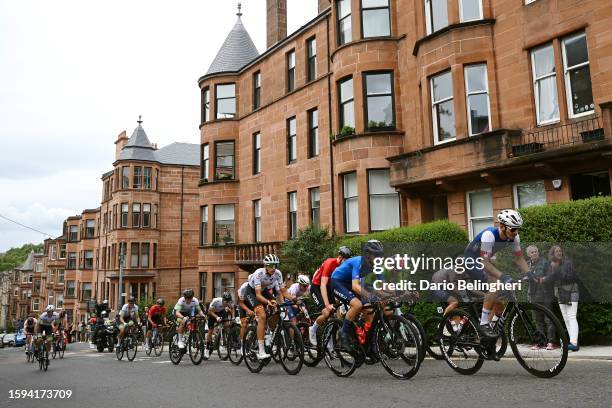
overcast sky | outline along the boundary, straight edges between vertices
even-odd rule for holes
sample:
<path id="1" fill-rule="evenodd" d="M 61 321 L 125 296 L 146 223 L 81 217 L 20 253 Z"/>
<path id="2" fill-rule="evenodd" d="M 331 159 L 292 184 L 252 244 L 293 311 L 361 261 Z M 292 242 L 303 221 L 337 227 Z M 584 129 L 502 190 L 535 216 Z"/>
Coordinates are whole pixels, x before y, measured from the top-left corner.
<path id="1" fill-rule="evenodd" d="M 61 235 L 61 223 L 67 216 L 80 213 L 82 209 L 99 207 L 101 195 L 100 175 L 113 168 L 115 137 L 124 130 L 131 135 L 139 114 L 143 115 L 143 125 L 151 141 L 161 146 L 177 141 L 199 143 L 199 92 L 196 80 L 205 73 L 225 38 L 235 23 L 237 0 L 182 0 L 174 2 L 151 0 L 111 0 L 99 1 L 67 0 L 0 0 L 0 215 L 55 236 Z M 260 52 L 265 51 L 265 0 L 242 0 L 242 20 Z M 45 236 L 0 218 L 0 252 L 30 242 L 41 243 Z M 317 0 L 288 0 L 288 32 L 292 32 L 317 15 Z"/>

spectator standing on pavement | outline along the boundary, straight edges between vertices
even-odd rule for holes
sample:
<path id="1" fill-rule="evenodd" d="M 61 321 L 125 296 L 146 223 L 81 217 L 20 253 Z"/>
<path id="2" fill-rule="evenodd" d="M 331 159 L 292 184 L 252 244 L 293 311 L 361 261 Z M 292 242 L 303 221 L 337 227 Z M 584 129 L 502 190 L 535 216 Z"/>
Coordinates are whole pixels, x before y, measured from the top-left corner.
<path id="1" fill-rule="evenodd" d="M 551 272 L 546 277 L 540 279 L 541 283 L 553 283 L 554 289 L 565 324 L 569 334 L 569 339 L 570 343 L 568 346 L 569 351 L 579 351 L 578 341 L 579 329 L 577 318 L 579 295 L 578 280 L 574 268 L 573 263 L 565 257 L 562 248 L 558 245 L 553 245 L 548 254 Z"/>
<path id="2" fill-rule="evenodd" d="M 551 282 L 541 282 L 541 278 L 545 278 L 547 275 L 551 275 L 552 271 L 547 260 L 541 257 L 537 246 L 531 244 L 526 250 L 527 254 L 529 258 L 528 263 L 530 276 L 528 292 L 528 298 L 529 302 L 536 303 L 552 311 L 554 297 L 554 288 Z M 544 314 L 538 310 L 532 311 L 533 317 L 536 323 L 536 327 L 539 332 L 546 334 L 548 339 L 555 339 L 555 328 L 551 320 L 546 318 Z M 534 350 L 544 346 L 549 350 L 552 350 L 560 346 L 549 341 L 547 344 L 535 344 L 530 347 Z"/>

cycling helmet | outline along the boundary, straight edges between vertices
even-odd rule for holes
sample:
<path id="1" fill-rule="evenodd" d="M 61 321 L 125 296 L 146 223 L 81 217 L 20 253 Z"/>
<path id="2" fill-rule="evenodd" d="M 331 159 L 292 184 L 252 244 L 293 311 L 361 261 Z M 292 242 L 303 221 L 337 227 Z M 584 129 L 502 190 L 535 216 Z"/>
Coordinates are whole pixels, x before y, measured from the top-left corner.
<path id="1" fill-rule="evenodd" d="M 342 256 L 344 258 L 349 258 L 352 256 L 352 252 L 349 248 L 345 246 L 341 246 L 338 251 L 338 255 Z"/>
<path id="2" fill-rule="evenodd" d="M 129 297 L 128 302 L 129 303 L 135 303 L 135 298 L 133 297 Z"/>
<path id="3" fill-rule="evenodd" d="M 266 266 L 269 265 L 278 265 L 280 262 L 278 257 L 274 254 L 269 254 L 265 256 L 263 260 L 263 264 Z"/>
<path id="4" fill-rule="evenodd" d="M 518 211 L 511 209 L 503 209 L 498 215 L 498 221 L 502 224 L 508 227 L 513 228 L 519 228 L 523 225 L 523 221 L 522 217 Z"/>
<path id="5" fill-rule="evenodd" d="M 308 276 L 304 275 L 299 275 L 297 279 L 297 282 L 302 285 L 308 285 L 310 284 L 310 280 Z"/>
<path id="6" fill-rule="evenodd" d="M 187 289 L 183 292 L 183 296 L 186 298 L 192 298 L 194 296 L 194 292 L 193 289 Z"/>
<path id="7" fill-rule="evenodd" d="M 46 306 L 45 310 L 48 312 L 53 312 L 55 310 L 54 306 L 50 304 L 51 305 Z"/>
<path id="8" fill-rule="evenodd" d="M 222 296 L 222 300 L 225 301 L 231 302 L 232 301 L 232 297 L 231 293 L 226 291 L 227 292 L 224 292 Z"/>
<path id="9" fill-rule="evenodd" d="M 368 255 L 368 254 L 376 256 L 382 256 L 384 251 L 383 246 L 381 242 L 377 240 L 368 240 L 363 246 L 363 251 L 364 255 Z"/>
<path id="10" fill-rule="evenodd" d="M 158 298 L 160 299 L 157 299 L 156 304 L 158 304 L 160 306 L 164 306 L 165 302 L 166 301 L 162 298 Z"/>
<path id="11" fill-rule="evenodd" d="M 109 301 L 105 299 L 106 300 L 103 300 L 102 304 L 104 305 L 108 305 Z"/>

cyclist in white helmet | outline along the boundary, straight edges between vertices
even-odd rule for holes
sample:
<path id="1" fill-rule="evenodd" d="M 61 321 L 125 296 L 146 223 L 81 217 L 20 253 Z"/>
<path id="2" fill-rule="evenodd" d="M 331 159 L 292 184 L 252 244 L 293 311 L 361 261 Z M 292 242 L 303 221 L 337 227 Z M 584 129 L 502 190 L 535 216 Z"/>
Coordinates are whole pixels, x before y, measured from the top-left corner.
<path id="1" fill-rule="evenodd" d="M 299 302 L 298 306 L 294 306 L 287 309 L 287 316 L 293 323 L 297 323 L 297 317 L 298 307 L 307 317 L 308 313 L 304 304 L 301 298 L 305 297 L 310 295 L 310 278 L 306 275 L 298 275 L 297 282 L 293 284 L 286 290 Z"/>
<path id="2" fill-rule="evenodd" d="M 515 263 L 522 273 L 526 273 L 530 270 L 523 256 L 520 244 L 519 231 L 523 224 L 523 220 L 519 212 L 513 209 L 506 209 L 499 212 L 497 219 L 499 224 L 497 227 L 488 227 L 475 236 L 471 243 L 467 246 L 464 252 L 464 258 L 470 258 L 475 261 L 478 257 L 482 258 L 482 268 L 478 268 L 476 262 L 471 263 L 474 267 L 466 269 L 466 273 L 475 280 L 494 282 L 494 281 L 511 282 L 511 278 L 496 268 L 491 261 L 491 257 L 497 252 L 508 246 L 512 246 L 515 257 Z M 501 313 L 501 304 L 497 300 L 497 292 L 486 295 L 482 311 L 480 326 L 480 331 L 484 336 L 494 338 L 499 335 L 491 327 L 489 323 L 492 310 L 496 314 Z"/>
<path id="3" fill-rule="evenodd" d="M 257 269 L 254 273 L 249 276 L 248 283 L 244 296 L 244 302 L 249 309 L 254 311 L 258 319 L 257 336 L 259 349 L 257 355 L 257 359 L 266 359 L 271 356 L 266 353 L 264 341 L 267 317 L 264 307 L 274 308 L 277 304 L 276 299 L 281 293 L 284 299 L 294 300 L 294 296 L 287 291 L 281 272 L 277 267 L 280 262 L 278 257 L 274 254 L 269 254 L 264 257 L 263 261 L 264 267 Z M 270 327 L 274 328 L 277 322 L 276 316 L 270 323 Z"/>

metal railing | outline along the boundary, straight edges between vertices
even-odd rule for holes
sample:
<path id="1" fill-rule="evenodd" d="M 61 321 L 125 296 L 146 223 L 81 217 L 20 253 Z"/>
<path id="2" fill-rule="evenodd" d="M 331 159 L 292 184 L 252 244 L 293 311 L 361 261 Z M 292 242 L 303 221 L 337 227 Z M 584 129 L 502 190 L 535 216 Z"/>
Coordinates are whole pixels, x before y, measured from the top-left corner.
<path id="1" fill-rule="evenodd" d="M 237 264 L 260 264 L 265 255 L 272 254 L 280 255 L 280 250 L 281 242 L 259 242 L 261 243 L 240 244 L 235 245 L 235 260 Z"/>
<path id="2" fill-rule="evenodd" d="M 593 117 L 564 124 L 560 124 L 534 129 L 523 131 L 518 138 L 508 138 L 508 157 L 515 157 L 537 153 L 557 148 L 603 140 L 606 138 L 603 127 L 603 122 L 600 116 Z"/>

